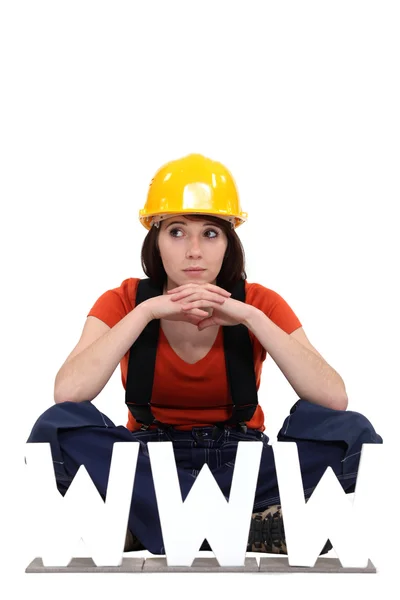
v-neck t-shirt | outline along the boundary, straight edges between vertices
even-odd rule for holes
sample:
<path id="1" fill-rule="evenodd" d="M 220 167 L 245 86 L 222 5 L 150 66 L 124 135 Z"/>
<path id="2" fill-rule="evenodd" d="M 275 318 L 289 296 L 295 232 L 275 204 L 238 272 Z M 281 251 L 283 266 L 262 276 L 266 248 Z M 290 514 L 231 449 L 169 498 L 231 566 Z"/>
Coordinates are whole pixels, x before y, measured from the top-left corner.
<path id="1" fill-rule="evenodd" d="M 151 404 L 153 416 L 159 421 L 171 425 L 180 430 L 189 430 L 195 427 L 210 426 L 230 418 L 232 403 L 229 392 L 223 343 L 223 331 L 221 326 L 213 345 L 208 353 L 200 360 L 192 364 L 187 363 L 174 351 L 160 326 L 156 358 Z M 246 303 L 254 306 L 260 310 L 288 335 L 303 325 L 286 301 L 276 292 L 257 283 L 249 283 L 246 279 L 245 286 Z M 95 316 L 112 328 L 135 307 L 135 299 L 139 278 L 127 278 L 119 286 L 108 290 L 97 299 L 87 316 Z M 257 391 L 260 385 L 262 368 L 267 352 L 252 332 L 248 331 L 252 344 Z M 263 411 L 259 403 L 252 418 L 247 424 L 248 427 L 264 431 L 265 427 Z M 129 349 L 120 362 L 121 378 L 125 390 L 129 359 Z M 139 430 L 141 426 L 128 410 L 127 428 L 131 431 Z"/>

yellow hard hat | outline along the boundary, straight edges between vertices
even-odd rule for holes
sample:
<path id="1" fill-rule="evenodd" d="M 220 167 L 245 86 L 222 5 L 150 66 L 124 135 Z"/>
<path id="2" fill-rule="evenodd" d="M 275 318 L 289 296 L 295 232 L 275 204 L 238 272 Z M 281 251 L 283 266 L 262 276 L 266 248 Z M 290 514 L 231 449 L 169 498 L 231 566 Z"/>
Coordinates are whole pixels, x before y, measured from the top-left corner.
<path id="1" fill-rule="evenodd" d="M 190 154 L 185 157 L 169 162 L 160 168 L 152 179 L 144 208 L 139 211 L 139 217 L 142 224 L 148 229 L 155 223 L 176 214 L 201 214 L 217 216 L 231 221 L 233 227 L 237 227 L 247 220 L 247 213 L 241 211 L 239 196 L 235 182 L 229 170 L 222 164 L 199 154 Z"/>

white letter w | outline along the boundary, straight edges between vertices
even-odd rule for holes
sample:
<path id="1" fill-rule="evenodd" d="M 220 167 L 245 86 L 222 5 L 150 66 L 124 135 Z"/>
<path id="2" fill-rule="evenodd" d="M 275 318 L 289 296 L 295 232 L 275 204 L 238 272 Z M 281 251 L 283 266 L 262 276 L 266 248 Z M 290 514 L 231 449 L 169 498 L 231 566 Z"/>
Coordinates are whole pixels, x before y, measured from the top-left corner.
<path id="1" fill-rule="evenodd" d="M 26 443 L 26 461 L 28 468 L 29 490 L 32 513 L 37 521 L 43 566 L 67 566 L 73 557 L 76 546 L 82 537 L 96 566 L 121 566 L 137 462 L 139 443 L 119 442 L 114 444 L 107 488 L 106 502 L 103 500 L 84 466 L 80 467 L 63 498 L 57 488 L 50 447 L 50 443 Z"/>

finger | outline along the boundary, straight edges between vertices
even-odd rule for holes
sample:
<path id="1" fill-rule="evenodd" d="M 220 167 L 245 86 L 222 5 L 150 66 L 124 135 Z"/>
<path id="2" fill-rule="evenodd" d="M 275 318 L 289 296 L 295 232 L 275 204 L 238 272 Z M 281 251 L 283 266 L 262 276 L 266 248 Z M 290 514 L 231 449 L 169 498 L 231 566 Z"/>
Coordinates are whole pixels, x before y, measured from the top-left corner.
<path id="1" fill-rule="evenodd" d="M 230 297 L 231 295 L 228 291 L 223 295 L 215 291 L 215 286 L 212 290 L 205 287 L 198 286 L 195 288 L 189 288 L 183 289 L 179 292 L 172 295 L 171 298 L 173 301 L 177 301 L 183 298 L 188 297 L 192 297 L 195 299 L 208 298 L 217 300 L 218 299 L 223 298 L 224 300 Z"/>
<path id="2" fill-rule="evenodd" d="M 231 293 L 226 290 L 225 289 L 210 283 L 205 285 L 206 289 L 207 289 L 216 293 L 228 296 L 231 296 Z"/>
<path id="3" fill-rule="evenodd" d="M 211 307 L 220 309 L 221 307 L 221 303 L 208 300 L 201 299 L 201 300 L 194 301 L 186 304 L 182 304 L 183 310 L 188 310 L 198 308 L 211 308 Z"/>
<path id="4" fill-rule="evenodd" d="M 201 320 L 200 322 L 197 326 L 199 331 L 201 331 L 210 326 L 214 325 L 214 321 L 212 317 L 209 317 L 211 318 Z"/>
<path id="5" fill-rule="evenodd" d="M 226 290 L 218 286 L 211 284 L 185 284 L 167 292 L 169 294 L 178 293 L 184 290 L 188 289 L 192 289 L 194 292 L 196 288 L 202 288 L 221 295 L 228 297 L 230 297 L 232 294 Z"/>
<path id="6" fill-rule="evenodd" d="M 187 314 L 190 310 L 192 315 L 197 316 L 202 318 L 210 316 L 208 312 L 195 307 L 190 307 L 189 305 L 186 309 L 183 304 L 182 307 L 181 311 Z"/>
<path id="7" fill-rule="evenodd" d="M 188 296 L 196 293 L 200 293 L 198 289 L 196 289 L 188 288 L 176 293 L 171 296 L 171 301 L 176 301 Z"/>
<path id="8" fill-rule="evenodd" d="M 203 316 L 201 317 L 189 314 L 185 315 L 185 321 L 190 323 L 196 326 L 199 326 L 197 325 L 206 319 Z"/>
<path id="9" fill-rule="evenodd" d="M 192 283 L 188 283 L 177 287 L 167 291 L 167 294 L 173 294 L 189 288 L 194 289 L 200 287 L 204 287 L 204 283 L 202 286 L 200 284 Z"/>
<path id="10" fill-rule="evenodd" d="M 177 289 L 174 293 L 167 292 L 173 300 L 176 300 L 187 295 L 192 294 L 198 292 L 201 288 L 199 287 L 195 287 L 191 286 L 189 287 Z"/>
<path id="11" fill-rule="evenodd" d="M 185 298 L 189 302 L 203 299 L 212 301 L 220 303 L 224 303 L 227 298 L 212 292 L 208 292 L 204 290 L 192 293 L 190 292 L 183 292 L 170 299 L 175 302 L 176 302 Z"/>

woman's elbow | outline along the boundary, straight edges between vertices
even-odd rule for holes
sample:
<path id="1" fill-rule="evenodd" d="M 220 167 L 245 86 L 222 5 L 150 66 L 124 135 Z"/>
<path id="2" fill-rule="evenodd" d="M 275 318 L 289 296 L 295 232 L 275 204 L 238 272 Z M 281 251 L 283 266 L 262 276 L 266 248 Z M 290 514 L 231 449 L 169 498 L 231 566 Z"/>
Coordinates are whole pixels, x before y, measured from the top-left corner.
<path id="1" fill-rule="evenodd" d="M 66 387 L 59 384 L 55 384 L 54 391 L 53 395 L 55 404 L 60 404 L 66 402 L 79 402 L 77 394 L 70 389 L 66 389 Z"/>
<path id="2" fill-rule="evenodd" d="M 346 411 L 348 407 L 348 398 L 346 394 L 344 397 L 340 398 L 340 399 L 337 403 L 337 407 L 334 408 L 337 410 Z"/>

